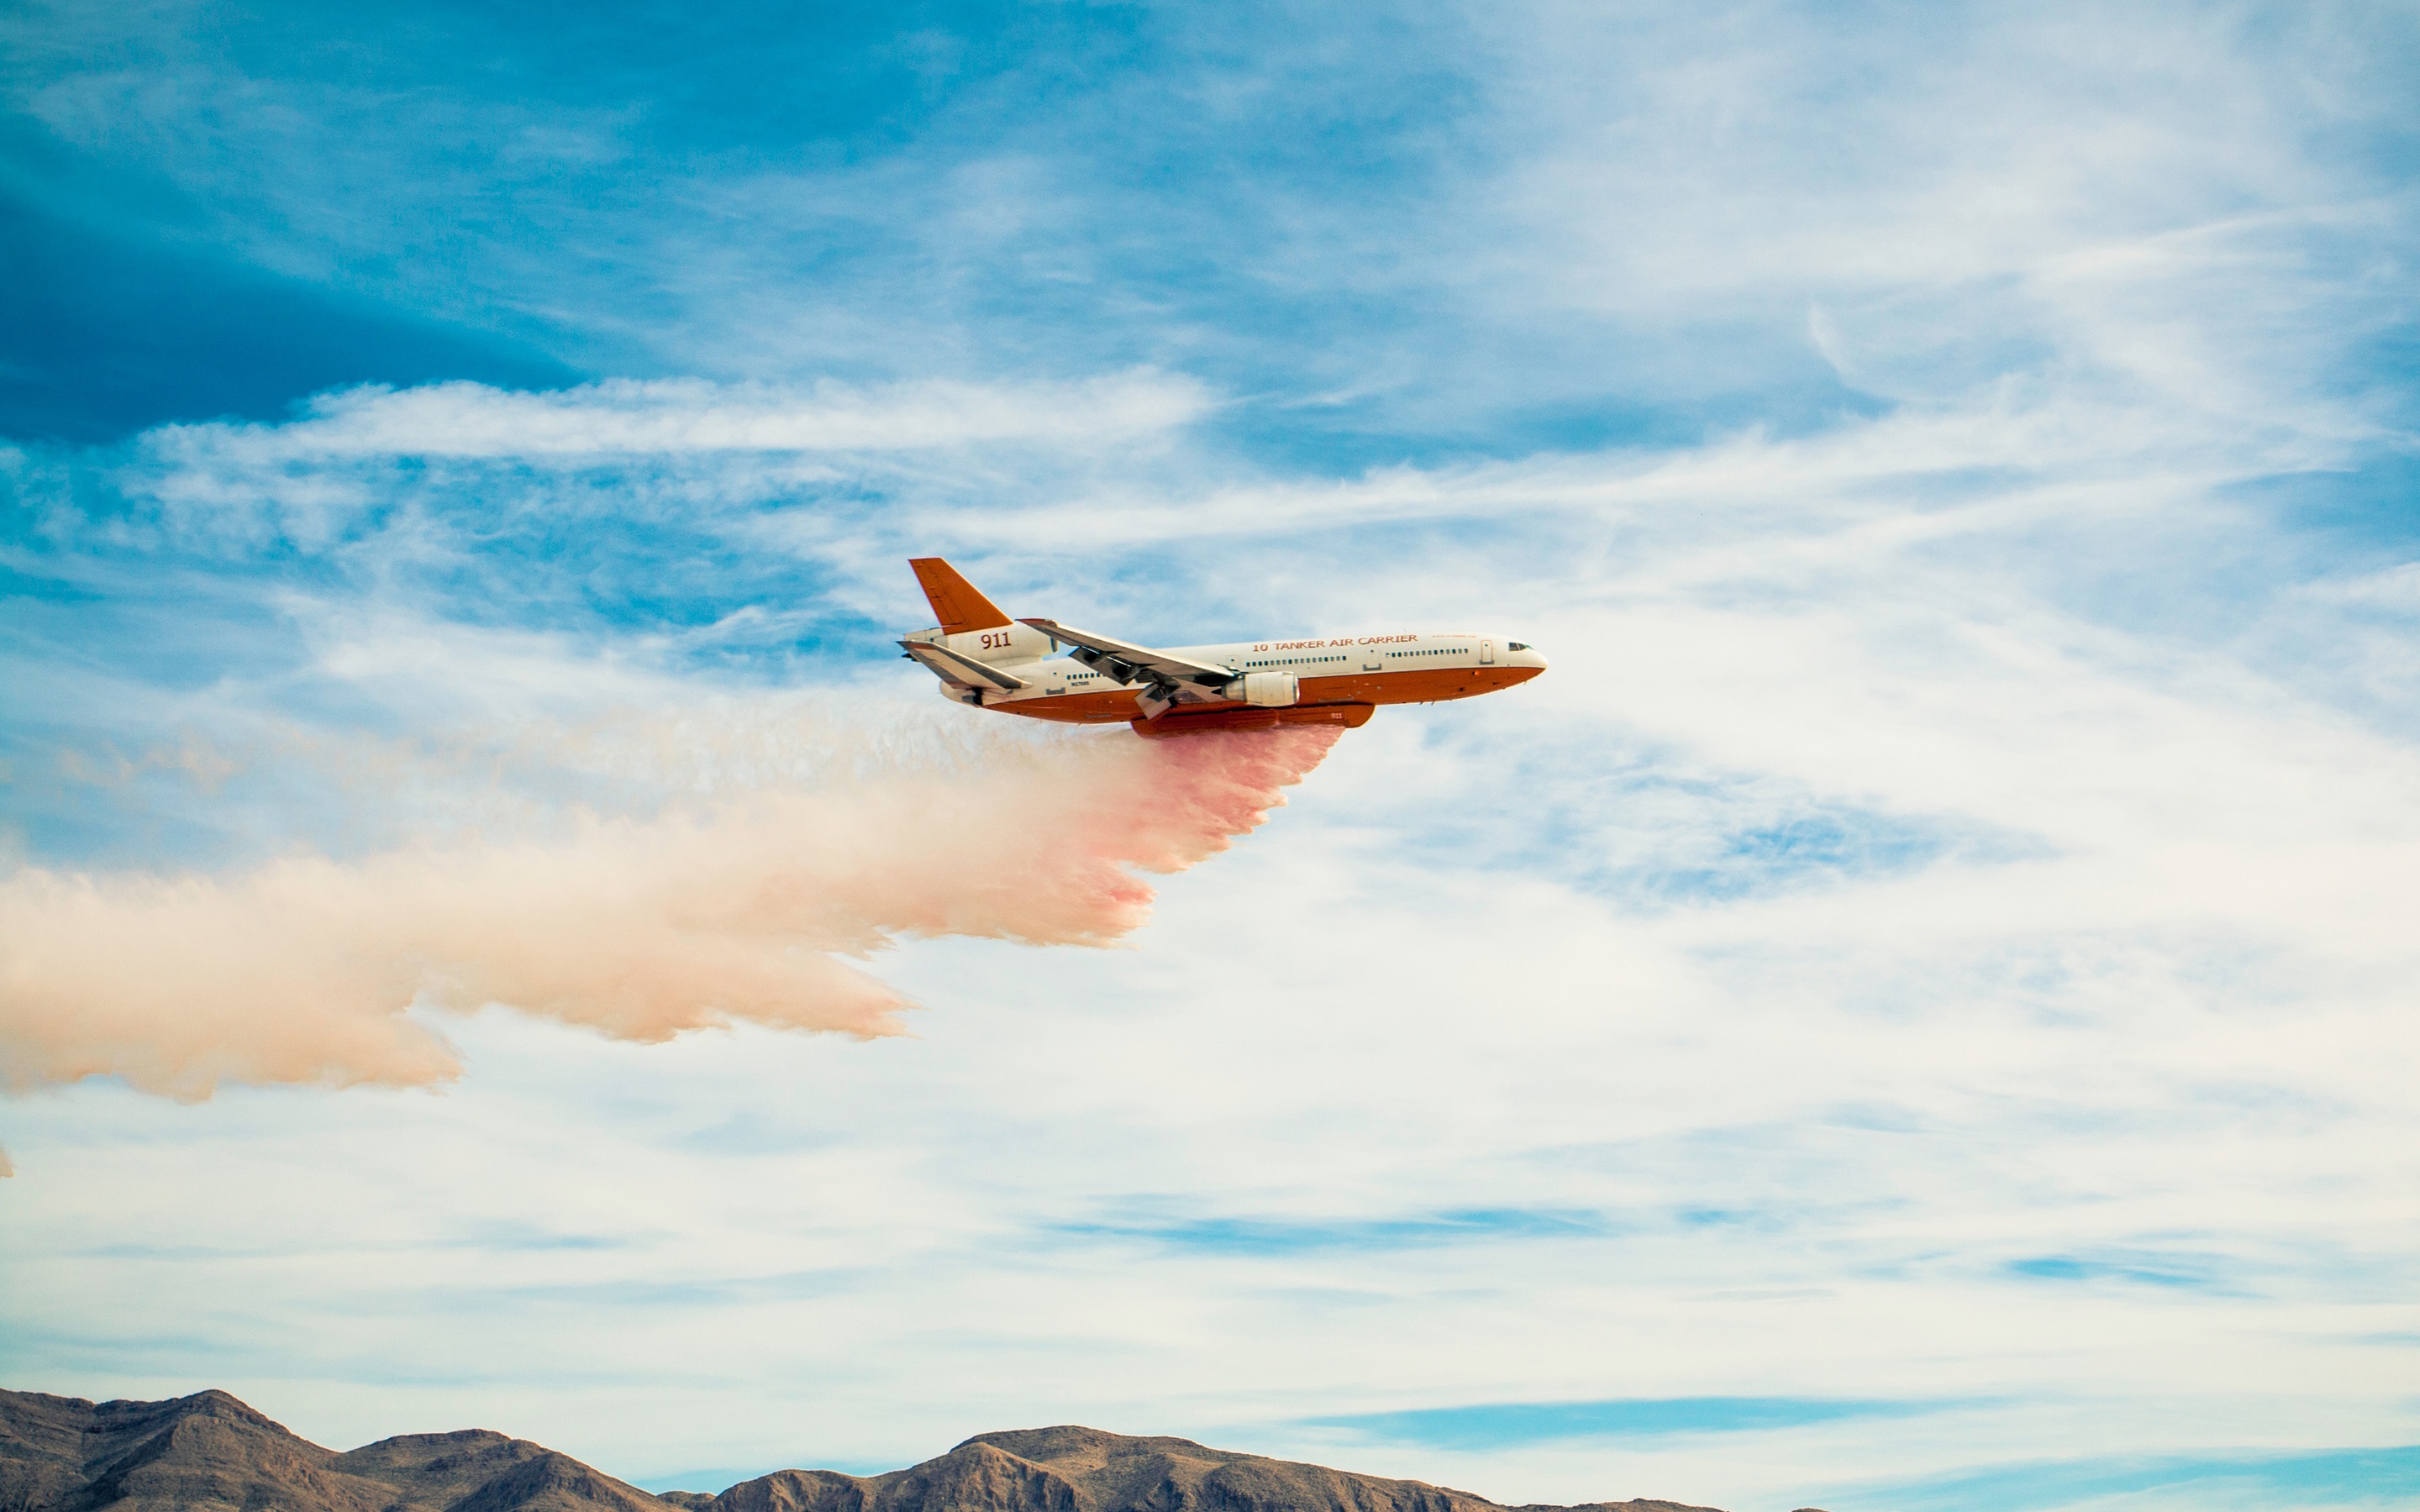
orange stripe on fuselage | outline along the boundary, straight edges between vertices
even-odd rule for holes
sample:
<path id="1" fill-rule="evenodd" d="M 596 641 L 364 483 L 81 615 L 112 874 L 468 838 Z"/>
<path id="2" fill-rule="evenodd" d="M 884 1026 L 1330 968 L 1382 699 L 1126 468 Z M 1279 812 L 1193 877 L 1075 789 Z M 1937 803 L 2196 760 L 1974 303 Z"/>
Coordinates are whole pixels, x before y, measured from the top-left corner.
<path id="1" fill-rule="evenodd" d="M 1324 703 L 1389 704 L 1443 702 L 1496 691 L 1534 678 L 1542 668 L 1481 666 L 1331 675 L 1301 678 L 1300 706 Z M 1137 715 L 1136 689 L 1116 688 L 985 704 L 988 709 L 1062 722 L 1087 723 L 1126 722 Z M 1189 704 L 1185 708 L 1203 710 L 1243 706 L 1230 700 L 1216 703 Z"/>

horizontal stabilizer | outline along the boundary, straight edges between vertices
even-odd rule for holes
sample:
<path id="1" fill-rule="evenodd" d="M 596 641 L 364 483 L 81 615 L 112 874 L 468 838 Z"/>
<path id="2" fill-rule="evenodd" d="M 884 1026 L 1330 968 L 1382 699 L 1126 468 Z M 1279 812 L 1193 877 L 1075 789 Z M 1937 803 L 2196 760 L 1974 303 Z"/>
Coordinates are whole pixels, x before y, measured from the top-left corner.
<path id="1" fill-rule="evenodd" d="M 1029 687 L 1025 681 L 991 666 L 941 646 L 921 641 L 904 640 L 898 642 L 907 653 L 948 683 L 966 687 L 1013 691 Z"/>

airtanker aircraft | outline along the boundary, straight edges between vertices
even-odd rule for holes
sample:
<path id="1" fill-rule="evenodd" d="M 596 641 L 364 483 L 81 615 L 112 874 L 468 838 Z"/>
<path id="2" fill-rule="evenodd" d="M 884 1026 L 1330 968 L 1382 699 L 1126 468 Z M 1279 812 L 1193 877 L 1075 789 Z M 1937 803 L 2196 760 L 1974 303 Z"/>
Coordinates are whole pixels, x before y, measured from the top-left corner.
<path id="1" fill-rule="evenodd" d="M 1441 702 L 1490 692 L 1530 680 L 1546 667 L 1543 655 L 1525 643 L 1481 635 L 1388 633 L 1153 650 L 1038 617 L 1013 621 L 940 557 L 909 563 L 940 625 L 899 640 L 906 654 L 938 675 L 944 696 L 966 704 L 1037 718 L 1081 724 L 1128 723 L 1140 735 L 1156 736 L 1300 724 L 1359 727 L 1380 704 Z"/>

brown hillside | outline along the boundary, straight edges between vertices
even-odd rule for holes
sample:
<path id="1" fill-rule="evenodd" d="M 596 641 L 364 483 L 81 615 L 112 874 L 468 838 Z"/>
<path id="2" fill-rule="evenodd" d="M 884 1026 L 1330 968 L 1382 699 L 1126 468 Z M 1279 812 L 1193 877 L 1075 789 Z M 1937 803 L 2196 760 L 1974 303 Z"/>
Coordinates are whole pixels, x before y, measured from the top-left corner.
<path id="1" fill-rule="evenodd" d="M 1128 1437 L 1075 1426 L 979 1434 L 934 1460 L 873 1477 L 793 1469 L 738 1484 L 717 1495 L 675 1491 L 658 1498 L 537 1444 L 485 1430 L 399 1436 L 343 1454 L 307 1443 L 225 1393 L 213 1391 L 163 1402 L 107 1402 L 0 1391 L 0 1512 L 1715 1512 L 1661 1501 L 1590 1504 L 1581 1508 L 1502 1508 L 1472 1493 L 1208 1448 L 1183 1438 Z"/>
<path id="2" fill-rule="evenodd" d="M 224 1392 L 211 1391 L 165 1402 L 103 1402 L 0 1391 L 0 1512 L 573 1512 L 577 1509 L 666 1512 L 661 1501 L 541 1446 L 488 1431 L 407 1436 L 342 1454 L 310 1443 Z"/>
<path id="3" fill-rule="evenodd" d="M 863 1478 L 829 1472 L 785 1471 L 734 1486 L 717 1497 L 687 1491 L 665 1496 L 702 1512 L 1716 1512 L 1660 1500 L 1590 1504 L 1583 1507 L 1507 1509 L 1473 1493 L 1215 1449 L 1181 1438 L 1125 1436 L 1076 1426 L 977 1434 L 943 1456 L 908 1469 Z"/>

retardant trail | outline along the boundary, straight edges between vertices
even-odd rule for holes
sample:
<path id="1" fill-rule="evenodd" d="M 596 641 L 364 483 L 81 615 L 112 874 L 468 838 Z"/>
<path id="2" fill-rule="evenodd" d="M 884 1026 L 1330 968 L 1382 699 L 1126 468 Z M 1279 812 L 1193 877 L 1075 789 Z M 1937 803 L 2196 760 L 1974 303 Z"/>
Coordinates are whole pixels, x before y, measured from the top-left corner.
<path id="1" fill-rule="evenodd" d="M 1122 737 L 999 750 L 947 766 L 764 790 L 650 820 L 589 818 L 553 838 L 404 848 L 353 861 L 292 856 L 224 876 L 81 875 L 29 868 L 0 880 L 0 1072 L 15 1088 L 112 1073 L 156 1094 L 202 1099 L 223 1081 L 408 1086 L 449 1079 L 460 1069 L 449 1045 L 406 1013 L 414 1002 L 466 1011 L 493 1001 L 642 1042 L 730 1021 L 870 1037 L 900 1032 L 901 995 L 847 963 L 902 937 L 960 935 L 1048 944 L 1101 945 L 1143 921 L 1154 893 L 1134 871 L 1175 872 L 1218 852 L 1258 825 L 1334 744 L 1335 732 L 1305 729 L 1147 742 Z"/>

